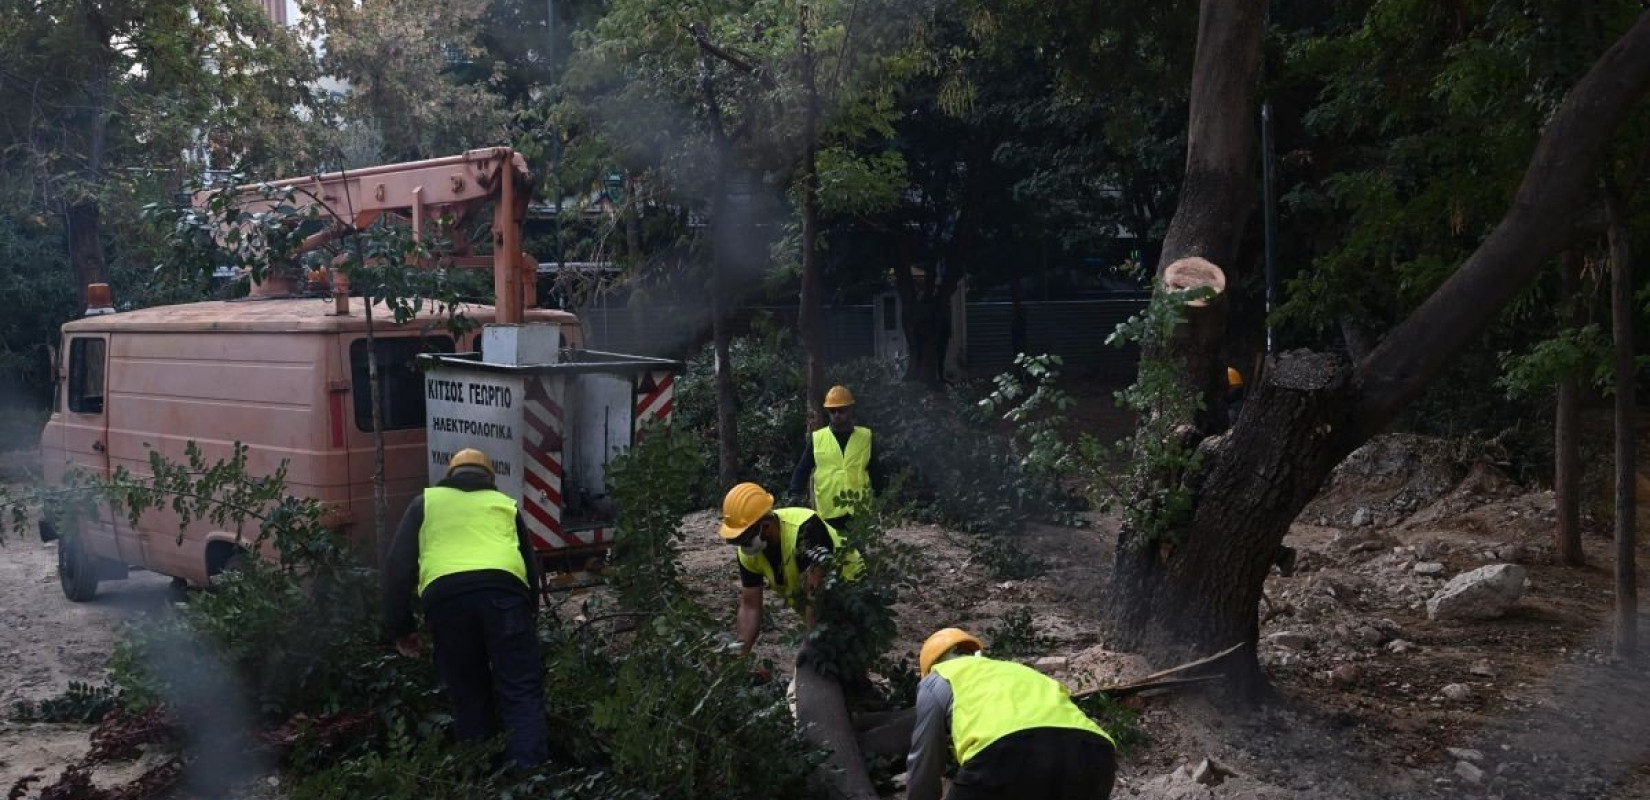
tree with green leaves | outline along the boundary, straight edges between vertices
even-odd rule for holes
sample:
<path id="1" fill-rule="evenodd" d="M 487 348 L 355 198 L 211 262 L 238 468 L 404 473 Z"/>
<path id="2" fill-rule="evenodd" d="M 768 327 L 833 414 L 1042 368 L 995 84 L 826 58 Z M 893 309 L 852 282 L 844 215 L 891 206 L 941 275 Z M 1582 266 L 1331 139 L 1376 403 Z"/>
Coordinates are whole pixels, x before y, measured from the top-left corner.
<path id="1" fill-rule="evenodd" d="M 1416 400 L 1576 236 L 1589 210 L 1599 207 L 1598 181 L 1622 169 L 1617 149 L 1630 139 L 1637 101 L 1650 86 L 1650 16 L 1622 4 L 1576 57 L 1592 64 L 1554 95 L 1562 99 L 1512 123 L 1527 125 L 1527 163 L 1503 196 L 1504 213 L 1481 230 L 1462 232 L 1461 256 L 1443 256 L 1434 289 L 1422 292 L 1377 345 L 1348 364 L 1333 355 L 1299 350 L 1270 357 L 1235 426 L 1219 425 L 1220 345 L 1226 329 L 1225 276 L 1182 260 L 1196 258 L 1236 276 L 1246 268 L 1239 254 L 1251 209 L 1257 91 L 1267 4 L 1205 1 L 1202 7 L 1192 84 L 1186 180 L 1164 244 L 1159 291 L 1203 287 L 1208 299 L 1185 308 L 1186 322 L 1148 349 L 1148 362 L 1168 361 L 1202 409 L 1178 420 L 1179 429 L 1201 456 L 1198 468 L 1177 477 L 1192 501 L 1171 511 L 1157 536 L 1135 528 L 1122 531 L 1117 558 L 1115 618 L 1123 644 L 1164 651 L 1256 641 L 1259 601 L 1274 551 L 1297 514 L 1341 459 L 1391 422 L 1405 406 Z M 1456 31 L 1504 31 L 1507 23 L 1482 9 L 1452 20 L 1435 5 L 1398 1 L 1370 3 L 1364 31 L 1349 35 L 1354 44 L 1385 24 L 1468 25 Z M 1372 86 L 1348 72 L 1346 87 Z M 1145 485 L 1134 496 L 1150 498 L 1153 486 Z M 1259 677 L 1251 658 L 1247 676 Z M 1515 85 L 1529 86 L 1527 73 Z"/>

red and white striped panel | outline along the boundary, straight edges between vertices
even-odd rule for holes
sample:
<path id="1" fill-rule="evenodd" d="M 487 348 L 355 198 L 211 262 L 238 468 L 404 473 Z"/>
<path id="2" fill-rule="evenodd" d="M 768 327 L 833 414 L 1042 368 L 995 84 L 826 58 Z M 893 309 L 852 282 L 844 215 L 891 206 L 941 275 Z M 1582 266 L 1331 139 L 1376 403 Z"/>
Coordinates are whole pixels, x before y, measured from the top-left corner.
<path id="1" fill-rule="evenodd" d="M 673 406 L 674 384 L 674 375 L 668 371 L 657 371 L 644 374 L 638 382 L 635 398 L 635 410 L 633 415 L 635 436 L 639 441 L 648 426 L 656 423 L 668 424 Z"/>
<path id="2" fill-rule="evenodd" d="M 524 482 L 521 507 L 524 520 L 537 550 L 554 550 L 570 546 L 562 524 L 564 501 L 562 493 L 564 412 L 561 400 L 561 383 L 548 376 L 533 376 L 527 380 L 525 403 Z"/>

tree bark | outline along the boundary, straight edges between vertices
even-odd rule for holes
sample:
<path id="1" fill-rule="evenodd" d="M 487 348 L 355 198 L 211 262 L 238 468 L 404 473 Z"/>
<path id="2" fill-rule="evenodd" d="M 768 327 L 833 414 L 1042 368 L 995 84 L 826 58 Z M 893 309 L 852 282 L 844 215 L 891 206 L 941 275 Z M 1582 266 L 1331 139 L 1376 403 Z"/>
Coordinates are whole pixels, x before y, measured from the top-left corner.
<path id="1" fill-rule="evenodd" d="M 710 198 L 710 223 L 712 242 L 711 275 L 712 328 L 714 355 L 714 391 L 716 402 L 718 449 L 718 478 L 721 489 L 725 491 L 738 482 L 738 453 L 737 399 L 730 353 L 731 336 L 727 261 L 733 252 L 732 235 L 727 210 L 727 188 L 731 167 L 731 146 L 722 119 L 714 78 L 715 60 L 700 34 L 701 63 L 700 88 L 706 110 L 715 163 Z"/>
<path id="2" fill-rule="evenodd" d="M 94 283 L 109 283 L 108 270 L 100 230 L 100 205 L 97 198 L 88 194 L 81 197 L 68 205 L 65 212 L 67 247 L 75 278 L 81 308 L 85 307 L 87 285 Z"/>
<path id="3" fill-rule="evenodd" d="M 1555 405 L 1555 470 L 1554 487 L 1557 522 L 1555 533 L 1556 552 L 1560 564 L 1579 567 L 1585 563 L 1580 530 L 1580 483 L 1579 430 L 1581 389 L 1579 376 L 1567 374 L 1561 377 L 1557 385 Z M 1570 307 L 1565 324 L 1578 328 L 1585 324 L 1583 305 L 1580 301 L 1580 278 L 1575 257 L 1568 255 L 1560 261 L 1561 295 Z"/>
<path id="4" fill-rule="evenodd" d="M 1169 226 L 1156 270 L 1160 279 L 1168 265 L 1190 256 L 1205 259 L 1227 273 L 1229 286 L 1240 244 L 1254 200 L 1253 183 L 1258 74 L 1268 7 L 1266 0 L 1204 0 L 1201 6 L 1189 110 L 1187 159 L 1179 204 Z M 1145 342 L 1146 358 L 1171 358 L 1179 364 L 1182 386 L 1204 398 L 1203 410 L 1194 424 L 1210 434 L 1226 427 L 1222 399 L 1225 384 L 1218 351 L 1225 334 L 1227 310 L 1223 294 L 1186 321 L 1171 342 Z"/>
<path id="5" fill-rule="evenodd" d="M 1295 517 L 1342 458 L 1381 429 L 1455 358 L 1567 242 L 1575 227 L 1566 223 L 1585 206 L 1610 138 L 1650 84 L 1650 15 L 1648 11 L 1577 83 L 1542 134 L 1513 205 L 1496 228 L 1448 281 L 1353 370 L 1333 357 L 1296 352 L 1274 358 L 1251 393 L 1242 422 L 1229 433 L 1202 440 L 1203 468 L 1189 483 L 1195 494 L 1194 507 L 1171 552 L 1141 547 L 1123 532 L 1112 607 L 1118 643 L 1158 656 L 1213 649 L 1257 639 L 1259 601 L 1273 555 Z M 1240 687 L 1253 690 L 1262 686 L 1252 647 L 1245 661 L 1230 665 Z M 1220 232 L 1205 207 L 1191 209 L 1188 225 L 1216 227 L 1212 234 L 1181 234 L 1179 241 L 1217 241 Z M 1199 64 L 1206 64 L 1202 51 L 1210 36 L 1200 36 Z M 1209 81 L 1209 72 L 1200 70 L 1193 81 Z M 1204 15 L 1214 6 L 1238 5 L 1205 2 Z M 1208 94 L 1194 88 L 1194 104 Z"/>
<path id="6" fill-rule="evenodd" d="M 817 149 L 817 132 L 820 110 L 816 73 L 817 61 L 813 52 L 809 28 L 809 7 L 805 5 L 800 9 L 798 31 L 800 73 L 805 95 L 801 136 L 803 148 L 801 183 L 801 280 L 799 321 L 804 354 L 804 407 L 807 411 L 807 431 L 823 427 L 825 423 L 821 405 L 824 392 L 824 363 L 823 283 L 817 250 L 819 201 Z"/>
<path id="7" fill-rule="evenodd" d="M 1624 202 L 1613 192 L 1607 191 L 1606 206 L 1609 219 L 1608 239 L 1612 266 L 1612 309 L 1615 356 L 1615 411 L 1614 426 L 1615 448 L 1615 655 L 1628 660 L 1636 655 L 1637 632 L 1636 545 L 1636 459 L 1635 380 L 1637 367 L 1633 331 L 1634 303 L 1633 258 L 1624 221 Z"/>
<path id="8" fill-rule="evenodd" d="M 100 231 L 100 204 L 96 192 L 100 189 L 106 160 L 113 62 L 110 46 L 112 32 L 94 5 L 85 7 L 87 27 L 91 40 L 87 47 L 93 78 L 87 89 L 88 115 L 86 174 L 91 186 L 81 189 L 65 208 L 66 244 L 76 283 L 76 289 L 81 308 L 85 308 L 87 286 L 93 283 L 109 283 L 108 268 Z"/>

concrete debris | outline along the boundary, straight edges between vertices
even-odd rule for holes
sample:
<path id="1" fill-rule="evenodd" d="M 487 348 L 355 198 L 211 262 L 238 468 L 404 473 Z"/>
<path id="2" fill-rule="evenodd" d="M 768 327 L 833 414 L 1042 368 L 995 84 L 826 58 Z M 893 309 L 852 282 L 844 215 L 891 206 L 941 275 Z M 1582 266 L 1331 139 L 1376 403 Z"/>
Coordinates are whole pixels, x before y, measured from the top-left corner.
<path id="1" fill-rule="evenodd" d="M 1192 771 L 1191 775 L 1194 782 L 1208 786 L 1217 786 L 1227 778 L 1238 774 L 1225 765 L 1205 756 Z"/>
<path id="2" fill-rule="evenodd" d="M 1394 639 L 1386 645 L 1386 649 L 1390 652 L 1396 654 L 1401 654 L 1417 648 L 1415 644 L 1406 640 L 1400 639 Z"/>
<path id="3" fill-rule="evenodd" d="M 1452 757 L 1459 761 L 1467 761 L 1475 764 L 1480 763 L 1484 760 L 1484 754 L 1480 751 L 1475 749 L 1450 747 L 1446 748 L 1446 752 Z"/>
<path id="4" fill-rule="evenodd" d="M 1483 770 L 1469 762 L 1463 760 L 1456 763 L 1454 771 L 1456 775 L 1471 784 L 1475 785 L 1481 783 L 1484 775 Z"/>
<path id="5" fill-rule="evenodd" d="M 1471 687 L 1465 684 L 1457 683 L 1453 683 L 1445 686 L 1441 689 L 1441 694 L 1448 699 L 1455 701 L 1463 701 L 1471 698 L 1473 694 Z"/>
<path id="6" fill-rule="evenodd" d="M 1311 643 L 1311 639 L 1307 634 L 1293 631 L 1280 631 L 1266 636 L 1265 641 L 1273 645 L 1293 650 L 1305 650 Z"/>
<path id="7" fill-rule="evenodd" d="M 1156 800 L 1212 800 L 1213 794 L 1207 786 L 1200 784 L 1193 779 L 1191 771 L 1185 766 L 1180 766 L 1173 773 L 1155 778 L 1142 784 L 1136 796 Z"/>
<path id="8" fill-rule="evenodd" d="M 1514 564 L 1494 564 L 1457 575 L 1426 603 L 1428 618 L 1432 620 L 1490 619 L 1503 615 L 1523 595 L 1526 573 L 1524 567 Z"/>
<path id="9" fill-rule="evenodd" d="M 1433 561 L 1425 561 L 1421 562 L 1417 562 L 1412 568 L 1415 573 L 1425 576 L 1441 576 L 1445 571 L 1445 565 L 1439 562 Z"/>
<path id="10" fill-rule="evenodd" d="M 1495 677 L 1497 673 L 1490 663 L 1486 660 L 1478 660 L 1469 667 L 1469 672 L 1473 675 L 1483 677 Z"/>
<path id="11" fill-rule="evenodd" d="M 1061 672 L 1067 669 L 1069 662 L 1067 657 L 1061 656 L 1045 656 L 1036 659 L 1032 664 L 1033 668 L 1040 672 L 1047 673 Z"/>
<path id="12" fill-rule="evenodd" d="M 1363 507 L 1358 507 L 1352 516 L 1351 523 L 1353 527 L 1363 527 L 1370 526 L 1373 521 L 1372 516 L 1368 509 Z"/>

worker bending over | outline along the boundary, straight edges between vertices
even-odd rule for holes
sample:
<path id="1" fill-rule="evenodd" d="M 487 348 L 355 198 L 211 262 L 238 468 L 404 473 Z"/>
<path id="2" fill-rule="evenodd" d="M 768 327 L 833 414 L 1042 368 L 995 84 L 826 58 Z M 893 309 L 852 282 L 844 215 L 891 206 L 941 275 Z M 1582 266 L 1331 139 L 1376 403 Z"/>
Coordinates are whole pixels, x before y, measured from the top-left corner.
<path id="1" fill-rule="evenodd" d="M 544 676 L 536 631 L 538 564 L 515 501 L 495 488 L 492 461 L 478 449 L 463 449 L 451 457 L 445 479 L 412 501 L 398 526 L 386 560 L 383 581 L 384 627 L 404 656 L 415 657 L 422 651 L 411 604 L 415 587 L 433 638 L 435 664 L 453 705 L 457 738 L 464 742 L 482 741 L 498 733 L 493 716 L 496 707 L 508 736 L 504 757 L 516 767 L 535 767 L 547 758 L 548 736 L 543 697 Z"/>
<path id="2" fill-rule="evenodd" d="M 1107 800 L 1116 774 L 1113 739 L 1073 703 L 1065 686 L 1025 665 L 983 657 L 981 641 L 958 628 L 945 628 L 931 635 L 921 648 L 915 722 L 908 762 L 908 800 L 939 800 L 947 750 L 961 766 L 944 800 Z"/>
<path id="3" fill-rule="evenodd" d="M 829 525 L 839 530 L 843 530 L 856 509 L 850 504 L 838 501 L 842 492 L 869 492 L 882 490 L 882 473 L 874 452 L 871 429 L 853 424 L 854 398 L 846 386 L 834 385 L 827 393 L 823 404 L 829 418 L 829 425 L 812 432 L 809 446 L 794 470 L 789 491 L 793 498 L 804 498 L 811 485 L 813 506 Z"/>
<path id="4" fill-rule="evenodd" d="M 744 654 L 750 652 L 761 628 L 764 588 L 773 588 L 792 609 L 803 615 L 809 629 L 813 624 L 812 596 L 823 582 L 825 574 L 821 560 L 841 547 L 839 533 L 810 508 L 774 508 L 774 497 L 757 484 L 746 482 L 733 487 L 725 496 L 719 536 L 724 542 L 738 548 L 737 560 L 741 581 L 736 632 Z M 862 572 L 863 567 L 859 554 L 848 550 L 843 561 L 843 576 L 854 579 Z"/>

